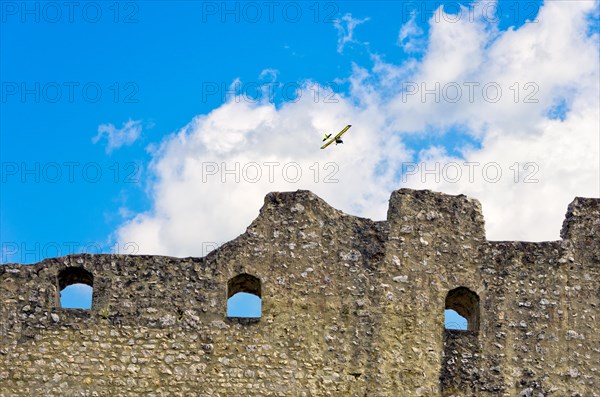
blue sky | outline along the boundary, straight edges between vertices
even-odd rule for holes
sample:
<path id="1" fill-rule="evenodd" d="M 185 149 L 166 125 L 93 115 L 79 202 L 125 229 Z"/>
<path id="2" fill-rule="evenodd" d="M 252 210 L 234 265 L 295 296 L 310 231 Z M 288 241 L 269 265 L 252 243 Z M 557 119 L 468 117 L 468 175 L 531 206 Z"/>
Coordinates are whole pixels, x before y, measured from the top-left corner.
<path id="1" fill-rule="evenodd" d="M 48 257 L 77 252 L 159 253 L 169 255 L 204 255 L 197 247 L 218 245 L 242 232 L 258 211 L 263 195 L 272 190 L 310 188 L 343 211 L 383 219 L 390 191 L 404 186 L 467 194 L 481 199 L 491 239 L 555 239 L 567 204 L 576 195 L 598 196 L 598 159 L 595 104 L 597 67 L 598 4 L 590 1 L 569 9 L 557 3 L 502 1 L 481 3 L 446 1 L 410 2 L 379 1 L 283 2 L 273 10 L 261 3 L 221 2 L 178 1 L 82 2 L 73 9 L 39 2 L 3 2 L 1 11 L 0 64 L 2 87 L 0 127 L 0 153 L 2 165 L 0 224 L 3 262 L 33 263 Z M 340 171 L 336 186 L 312 183 L 199 186 L 178 158 L 233 162 L 290 161 L 298 156 L 300 164 L 334 162 Z M 539 164 L 539 184 L 472 182 L 449 183 L 411 179 L 403 185 L 401 161 L 492 161 L 501 164 L 505 178 L 514 162 Z M 499 81 L 507 97 L 514 94 L 510 87 L 519 82 L 519 103 L 505 106 L 476 99 L 475 103 L 416 103 L 399 101 L 407 82 L 420 80 L 444 84 Z M 318 147 L 323 131 L 354 123 L 343 150 L 306 154 L 289 148 L 309 138 Z M 573 144 L 578 140 L 595 149 L 586 155 L 580 147 L 572 148 L 578 158 L 543 165 L 549 148 Z M 356 153 L 370 152 L 374 165 L 361 167 L 373 175 L 373 185 L 356 192 L 352 174 L 364 163 Z M 227 222 L 204 215 L 245 196 L 253 197 L 251 209 L 236 208 Z M 189 213 L 176 213 L 176 207 L 189 208 L 193 203 L 179 202 L 166 192 L 186 192 L 195 185 L 192 197 L 205 197 L 210 190 L 215 194 Z M 194 235 L 181 218 L 215 225 L 213 233 L 191 241 L 176 237 Z M 525 203 L 514 215 L 522 224 L 501 217 L 505 203 Z M 563 142 L 554 129 L 579 130 L 586 125 L 583 137 Z M 554 29 L 570 39 L 571 44 L 537 38 Z M 540 195 L 556 197 L 553 205 L 533 209 L 524 205 L 538 202 Z M 222 95 L 237 80 L 241 103 Z M 248 101 L 271 82 L 274 96 L 261 93 L 261 101 Z M 255 126 L 237 135 L 235 120 Z M 204 143 L 178 146 L 177 136 Z M 327 105 L 328 87 L 335 91 L 336 105 Z M 522 61 L 519 71 L 499 66 L 507 58 L 512 66 Z M 536 104 L 523 104 L 523 97 L 535 91 Z M 302 86 L 301 101 L 285 93 Z M 387 149 L 376 149 L 369 146 L 385 138 Z M 205 131 L 214 124 L 218 141 Z M 567 189 L 556 174 L 573 181 Z M 590 69 L 576 71 L 592 59 Z M 266 131 L 264 125 L 286 126 Z M 507 151 L 521 157 L 503 158 Z M 238 140 L 266 145 L 238 144 Z M 231 193 L 231 201 L 218 199 Z M 533 81 L 532 91 L 522 88 Z M 557 26 L 558 16 L 567 23 Z M 561 45 L 576 55 L 567 55 Z M 345 148 L 355 139 L 355 148 Z M 548 223 L 535 222 L 542 216 Z"/>

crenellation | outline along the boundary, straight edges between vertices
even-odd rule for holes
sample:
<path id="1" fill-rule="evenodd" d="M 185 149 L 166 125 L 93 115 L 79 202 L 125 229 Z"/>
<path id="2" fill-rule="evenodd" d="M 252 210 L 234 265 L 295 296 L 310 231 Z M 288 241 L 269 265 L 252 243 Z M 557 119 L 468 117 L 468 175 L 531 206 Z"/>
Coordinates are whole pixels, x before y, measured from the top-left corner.
<path id="1" fill-rule="evenodd" d="M 33 265 L 8 264 L 0 267 L 0 396 L 242 396 L 569 396 L 600 396 L 600 339 L 598 335 L 600 200 L 576 198 L 569 207 L 560 240 L 540 243 L 486 241 L 480 202 L 466 197 L 403 189 L 392 193 L 387 221 L 374 221 L 342 213 L 309 191 L 268 193 L 259 214 L 243 234 L 200 259 L 144 255 L 75 255 L 48 259 Z M 261 318 L 229 318 L 226 313 L 227 299 L 237 292 L 248 292 L 262 299 Z M 59 290 L 75 281 L 93 286 L 92 309 L 61 309 Z M 468 331 L 444 329 L 444 309 L 454 309 L 468 320 Z"/>

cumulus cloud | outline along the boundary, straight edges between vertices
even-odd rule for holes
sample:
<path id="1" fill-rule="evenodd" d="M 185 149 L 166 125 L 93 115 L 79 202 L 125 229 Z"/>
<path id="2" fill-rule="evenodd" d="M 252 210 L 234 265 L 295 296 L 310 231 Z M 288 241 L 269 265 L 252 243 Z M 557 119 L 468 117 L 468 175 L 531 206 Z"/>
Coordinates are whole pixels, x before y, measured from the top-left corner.
<path id="1" fill-rule="evenodd" d="M 597 34 L 589 36 L 588 17 L 596 5 L 591 2 L 546 2 L 541 8 L 537 22 L 501 32 L 483 18 L 473 20 L 432 17 L 424 55 L 418 60 L 409 60 L 400 65 L 388 64 L 375 54 L 373 68 L 355 65 L 348 79 L 350 90 L 333 103 L 314 98 L 314 82 L 306 82 L 299 100 L 276 107 L 265 100 L 257 103 L 228 101 L 208 114 L 197 116 L 178 132 L 164 139 L 151 162 L 153 209 L 136 215 L 116 230 L 120 242 L 135 242 L 143 253 L 178 255 L 204 255 L 207 249 L 237 236 L 256 217 L 266 192 L 310 189 L 340 210 L 357 215 L 384 220 L 390 191 L 402 187 L 427 188 L 452 194 L 467 194 L 482 201 L 488 239 L 556 240 L 567 205 L 575 196 L 599 196 L 599 120 Z M 334 133 L 347 124 L 353 125 L 346 135 L 347 145 L 329 150 L 318 150 L 324 132 Z M 452 152 L 443 139 L 459 130 L 471 140 Z M 417 151 L 407 143 L 416 137 L 431 138 L 432 143 Z M 557 101 L 565 104 L 562 117 L 551 117 Z M 352 29 L 348 28 L 344 36 L 350 41 Z"/>
<path id="2" fill-rule="evenodd" d="M 112 123 L 99 125 L 97 135 L 91 139 L 94 144 L 98 143 L 101 139 L 105 138 L 107 142 L 105 149 L 107 154 L 109 154 L 114 150 L 124 146 L 130 146 L 140 137 L 142 130 L 141 120 L 130 120 L 122 124 L 122 128 L 116 128 Z"/>
<path id="3" fill-rule="evenodd" d="M 155 200 L 153 212 L 138 214 L 118 231 L 120 240 L 126 242 L 137 241 L 143 252 L 197 255 L 199 249 L 226 241 L 243 232 L 246 226 L 257 216 L 265 194 L 271 191 L 287 191 L 301 189 L 310 189 L 337 207 L 378 218 L 385 213 L 389 191 L 395 176 L 394 170 L 398 162 L 409 159 L 400 141 L 392 138 L 384 145 L 372 145 L 373 139 L 385 128 L 383 117 L 372 107 L 356 107 L 348 98 L 340 97 L 337 102 L 325 103 L 313 100 L 314 83 L 307 83 L 298 102 L 284 104 L 280 109 L 267 102 L 230 101 L 206 115 L 198 116 L 180 131 L 163 142 L 151 167 L 157 178 L 153 194 Z M 336 133 L 350 122 L 353 126 L 346 135 L 353 142 L 342 150 L 319 150 L 323 133 Z M 386 162 L 386 169 L 375 170 L 380 162 Z M 366 188 L 357 190 L 362 185 Z"/>
<path id="4" fill-rule="evenodd" d="M 451 24 L 443 21 L 431 26 L 430 47 L 413 80 L 425 84 L 430 89 L 440 82 L 442 94 L 438 103 L 431 94 L 424 101 L 421 95 L 397 96 L 389 102 L 390 112 L 403 114 L 402 122 L 416 132 L 430 126 L 443 131 L 457 124 L 465 126 L 481 140 L 481 148 L 464 150 L 462 158 L 453 158 L 445 153 L 425 153 L 419 158 L 434 168 L 438 164 L 473 162 L 481 165 L 475 171 L 475 179 L 472 183 L 467 176 L 469 168 L 462 166 L 463 177 L 456 181 L 452 176 L 437 181 L 425 178 L 420 171 L 408 179 L 410 187 L 426 187 L 450 193 L 464 193 L 482 200 L 488 239 L 557 240 L 567 204 L 576 196 L 599 196 L 599 103 L 597 35 L 589 37 L 587 16 L 594 10 L 595 4 L 583 2 L 574 7 L 566 7 L 555 2 L 547 2 L 540 10 L 537 23 L 526 24 L 519 29 L 499 33 L 482 22 L 470 23 L 463 21 Z M 462 85 L 468 81 L 479 83 L 471 103 L 466 92 L 457 103 L 452 103 L 443 95 L 443 87 L 455 82 Z M 560 118 L 552 117 L 549 111 L 555 106 L 558 97 L 569 111 Z M 495 89 L 491 89 L 487 98 L 483 86 L 500 87 L 501 93 L 496 100 Z M 448 37 L 458 38 L 456 43 L 469 43 L 468 48 L 460 48 L 450 43 Z M 502 177 L 496 181 L 496 168 L 502 171 Z M 445 65 L 443 74 L 436 70 L 441 63 Z M 483 174 L 483 168 L 487 163 L 489 175 Z"/>

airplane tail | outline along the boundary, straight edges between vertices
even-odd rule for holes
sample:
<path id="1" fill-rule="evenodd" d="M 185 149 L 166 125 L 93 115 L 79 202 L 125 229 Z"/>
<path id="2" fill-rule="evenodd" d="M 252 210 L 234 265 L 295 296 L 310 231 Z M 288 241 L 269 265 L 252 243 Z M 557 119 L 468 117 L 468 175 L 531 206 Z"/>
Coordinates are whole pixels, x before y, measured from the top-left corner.
<path id="1" fill-rule="evenodd" d="M 333 134 L 325 134 L 324 139 L 323 137 L 323 141 L 325 141 Z"/>

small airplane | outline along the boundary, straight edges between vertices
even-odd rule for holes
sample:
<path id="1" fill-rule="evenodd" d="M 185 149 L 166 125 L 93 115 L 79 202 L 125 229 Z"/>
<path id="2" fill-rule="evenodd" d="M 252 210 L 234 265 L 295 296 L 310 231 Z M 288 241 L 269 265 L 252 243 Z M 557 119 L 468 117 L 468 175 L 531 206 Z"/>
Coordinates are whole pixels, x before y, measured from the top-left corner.
<path id="1" fill-rule="evenodd" d="M 352 125 L 347 125 L 344 129 L 339 132 L 334 138 L 332 138 L 320 148 L 324 149 L 332 143 L 335 142 L 337 146 L 337 144 L 343 144 L 343 140 L 342 142 L 341 137 L 351 126 Z M 325 141 L 330 138 L 332 134 L 326 134 L 324 138 L 323 137 L 323 141 Z"/>

